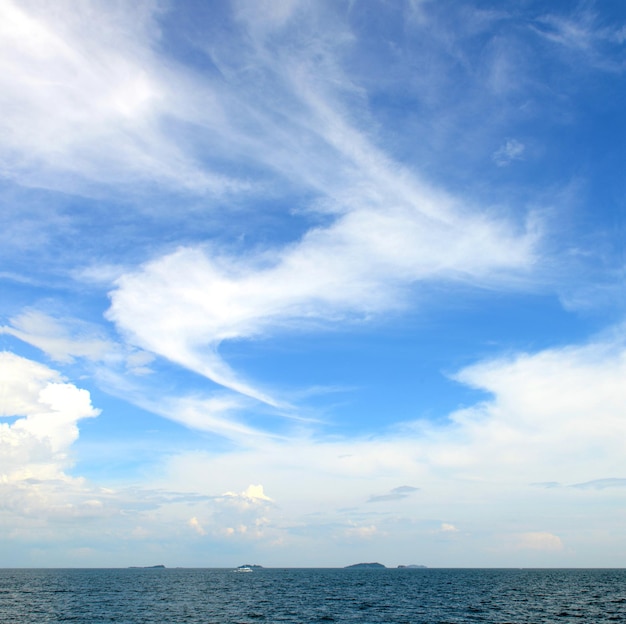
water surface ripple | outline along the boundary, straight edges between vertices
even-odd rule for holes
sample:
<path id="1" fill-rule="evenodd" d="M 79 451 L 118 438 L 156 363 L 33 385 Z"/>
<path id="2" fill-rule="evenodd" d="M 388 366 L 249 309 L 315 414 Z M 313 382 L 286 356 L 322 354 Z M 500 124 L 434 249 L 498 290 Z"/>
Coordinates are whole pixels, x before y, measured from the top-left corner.
<path id="1" fill-rule="evenodd" d="M 281 623 L 297 624 L 330 622 L 367 624 L 548 623 L 579 623 L 626 622 L 626 570 L 582 569 L 578 570 L 410 569 L 263 569 L 245 575 L 222 569 L 0 569 L 0 624 L 90 623 L 145 624 L 238 624 Z"/>

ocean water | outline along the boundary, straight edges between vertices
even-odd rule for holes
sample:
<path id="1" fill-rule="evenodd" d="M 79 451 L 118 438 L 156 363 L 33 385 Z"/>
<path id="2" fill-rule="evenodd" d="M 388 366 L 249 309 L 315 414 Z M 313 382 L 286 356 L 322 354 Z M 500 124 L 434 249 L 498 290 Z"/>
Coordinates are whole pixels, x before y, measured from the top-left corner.
<path id="1" fill-rule="evenodd" d="M 626 622 L 626 570 L 396 569 L 262 569 L 244 575 L 220 569 L 0 569 L 0 624 L 43 624 L 56 622 L 142 624 L 197 624 L 318 623 L 329 622 L 370 624 L 537 623 L 579 623 Z"/>

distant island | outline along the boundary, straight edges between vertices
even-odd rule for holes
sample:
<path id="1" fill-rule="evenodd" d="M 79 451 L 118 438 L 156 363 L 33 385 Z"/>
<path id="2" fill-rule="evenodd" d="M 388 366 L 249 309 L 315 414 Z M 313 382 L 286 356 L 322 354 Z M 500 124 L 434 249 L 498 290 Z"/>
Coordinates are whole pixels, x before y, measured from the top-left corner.
<path id="1" fill-rule="evenodd" d="M 343 568 L 346 569 L 351 569 L 355 568 L 364 569 L 362 568 L 371 569 L 386 569 L 386 566 L 380 563 L 376 562 L 364 562 L 350 565 Z M 400 569 L 427 569 L 427 566 L 423 565 L 413 564 L 408 565 L 398 565 L 397 568 Z"/>
<path id="2" fill-rule="evenodd" d="M 244 564 L 237 567 L 240 568 L 246 568 L 257 569 L 261 569 L 264 567 L 258 564 Z"/>
<path id="3" fill-rule="evenodd" d="M 409 565 L 398 565 L 397 568 L 402 569 L 427 569 L 427 566 L 423 565 L 411 564 Z"/>
<path id="4" fill-rule="evenodd" d="M 166 566 L 162 564 L 157 564 L 159 565 L 147 566 L 131 566 L 128 568 L 133 569 L 164 569 Z"/>

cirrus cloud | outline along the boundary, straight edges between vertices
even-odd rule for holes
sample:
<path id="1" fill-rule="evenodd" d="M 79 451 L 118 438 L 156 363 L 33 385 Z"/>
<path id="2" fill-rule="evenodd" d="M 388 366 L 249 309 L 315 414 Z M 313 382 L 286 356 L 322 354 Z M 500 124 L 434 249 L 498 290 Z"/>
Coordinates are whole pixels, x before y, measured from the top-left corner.
<path id="1" fill-rule="evenodd" d="M 310 230 L 300 241 L 274 252 L 266 252 L 247 259 L 233 258 L 210 249 L 184 248 L 146 264 L 141 269 L 118 278 L 107 315 L 133 344 L 191 369 L 228 388 L 277 406 L 277 400 L 243 380 L 222 360 L 217 349 L 224 340 L 255 338 L 276 331 L 313 325 L 324 326 L 376 315 L 402 306 L 413 284 L 439 282 L 484 286 L 513 284 L 533 265 L 534 232 L 518 234 L 505 223 L 454 211 L 442 198 L 441 213 L 433 217 L 435 197 L 417 195 L 412 202 L 359 206 L 338 219 L 332 226 Z"/>

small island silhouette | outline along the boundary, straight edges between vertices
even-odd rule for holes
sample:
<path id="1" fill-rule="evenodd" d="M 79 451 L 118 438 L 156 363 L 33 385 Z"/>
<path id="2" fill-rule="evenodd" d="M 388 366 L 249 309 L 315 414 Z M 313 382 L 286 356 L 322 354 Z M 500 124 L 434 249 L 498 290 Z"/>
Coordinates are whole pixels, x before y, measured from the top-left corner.
<path id="1" fill-rule="evenodd" d="M 344 569 L 364 568 L 379 569 L 386 569 L 386 566 L 380 563 L 376 562 L 365 562 L 363 563 L 358 563 L 350 565 L 344 567 Z M 424 565 L 413 564 L 408 565 L 398 565 L 397 568 L 400 569 L 425 569 L 428 567 Z"/>

